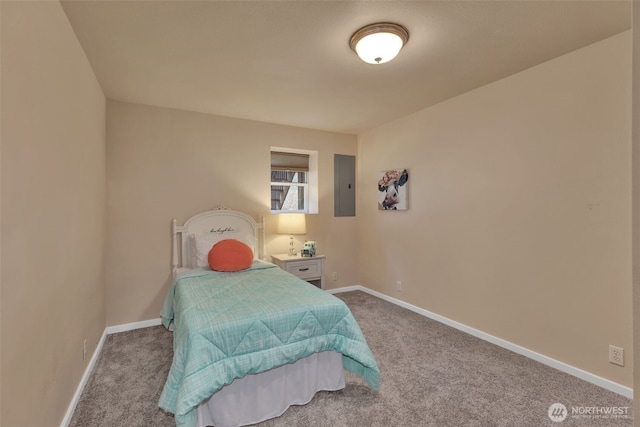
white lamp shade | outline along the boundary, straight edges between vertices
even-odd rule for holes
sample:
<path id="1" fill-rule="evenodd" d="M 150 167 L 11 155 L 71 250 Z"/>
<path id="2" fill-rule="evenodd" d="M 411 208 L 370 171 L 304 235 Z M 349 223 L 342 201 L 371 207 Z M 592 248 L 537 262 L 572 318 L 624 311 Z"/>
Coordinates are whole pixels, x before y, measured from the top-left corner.
<path id="1" fill-rule="evenodd" d="M 403 46 L 403 40 L 395 34 L 389 33 L 375 33 L 364 37 L 359 41 L 355 47 L 356 52 L 363 61 L 372 64 L 380 64 L 388 62 L 397 56 L 397 55 Z"/>
<path id="2" fill-rule="evenodd" d="M 299 213 L 282 213 L 278 215 L 278 224 L 277 228 L 279 234 L 306 234 L 306 225 L 305 214 Z"/>
<path id="3" fill-rule="evenodd" d="M 363 27 L 354 33 L 351 38 L 349 43 L 354 52 L 365 62 L 371 64 L 382 64 L 390 61 L 397 56 L 400 51 L 410 38 L 407 29 L 400 25 L 392 23 L 377 23 Z"/>

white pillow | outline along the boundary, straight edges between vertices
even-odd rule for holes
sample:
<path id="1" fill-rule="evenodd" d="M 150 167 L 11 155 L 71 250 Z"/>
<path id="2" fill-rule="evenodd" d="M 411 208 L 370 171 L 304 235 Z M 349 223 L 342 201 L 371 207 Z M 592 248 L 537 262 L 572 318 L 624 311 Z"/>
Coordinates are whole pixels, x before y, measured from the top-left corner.
<path id="1" fill-rule="evenodd" d="M 233 239 L 238 240 L 248 245 L 252 250 L 254 259 L 256 258 L 256 254 L 254 250 L 256 246 L 256 240 L 254 236 L 241 233 L 213 233 L 194 234 L 190 234 L 188 237 L 188 246 L 190 265 L 191 268 L 201 268 L 208 267 L 208 254 L 214 244 L 222 240 L 229 239 Z"/>

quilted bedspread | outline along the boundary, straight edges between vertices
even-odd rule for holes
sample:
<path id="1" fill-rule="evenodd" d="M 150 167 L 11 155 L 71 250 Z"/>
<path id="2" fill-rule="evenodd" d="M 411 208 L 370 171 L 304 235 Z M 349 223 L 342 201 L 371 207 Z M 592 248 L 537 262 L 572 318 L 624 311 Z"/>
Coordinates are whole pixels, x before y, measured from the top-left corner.
<path id="1" fill-rule="evenodd" d="M 255 261 L 250 269 L 233 273 L 225 273 L 202 269 L 196 269 L 177 277 L 166 298 L 162 313 L 162 322 L 167 328 L 172 321 L 174 325 L 174 353 L 172 365 L 159 402 L 160 408 L 175 414 L 176 425 L 190 427 L 195 425 L 197 417 L 197 406 L 225 385 L 248 374 L 259 373 L 321 351 L 332 350 L 342 353 L 344 368 L 363 377 L 374 390 L 378 388 L 380 379 L 378 367 L 362 333 L 351 312 L 343 301 L 288 273 L 269 263 Z"/>

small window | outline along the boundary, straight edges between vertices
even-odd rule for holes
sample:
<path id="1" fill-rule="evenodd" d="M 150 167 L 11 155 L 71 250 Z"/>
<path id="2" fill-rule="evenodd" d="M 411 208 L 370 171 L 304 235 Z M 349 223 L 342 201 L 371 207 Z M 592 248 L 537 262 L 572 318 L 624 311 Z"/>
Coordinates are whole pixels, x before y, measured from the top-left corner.
<path id="1" fill-rule="evenodd" d="M 271 155 L 271 209 L 272 213 L 292 212 L 317 213 L 317 201 L 314 202 L 317 192 L 317 184 L 313 184 L 313 178 L 318 175 L 312 171 L 317 169 L 317 154 L 313 152 L 306 152 L 302 150 L 284 151 L 288 149 L 277 149 L 272 146 Z"/>
<path id="2" fill-rule="evenodd" d="M 271 210 L 275 212 L 307 212 L 308 186 L 309 156 L 302 154 L 278 152 L 271 152 Z"/>

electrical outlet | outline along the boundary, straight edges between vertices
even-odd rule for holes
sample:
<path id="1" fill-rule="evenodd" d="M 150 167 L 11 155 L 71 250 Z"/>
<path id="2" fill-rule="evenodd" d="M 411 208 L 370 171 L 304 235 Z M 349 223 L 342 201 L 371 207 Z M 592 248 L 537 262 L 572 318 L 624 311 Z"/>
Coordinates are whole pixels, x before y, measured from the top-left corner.
<path id="1" fill-rule="evenodd" d="M 396 284 L 396 289 L 397 291 L 401 291 L 402 289 L 402 285 L 401 281 L 397 281 Z"/>
<path id="2" fill-rule="evenodd" d="M 84 339 L 83 344 L 83 360 L 87 359 L 86 358 L 87 346 L 87 341 L 88 340 Z"/>
<path id="3" fill-rule="evenodd" d="M 624 349 L 622 348 L 611 345 L 609 345 L 609 362 L 617 365 L 624 366 Z"/>
<path id="4" fill-rule="evenodd" d="M 337 272 L 333 272 L 332 275 L 332 281 L 337 281 L 338 279 L 338 274 Z"/>

